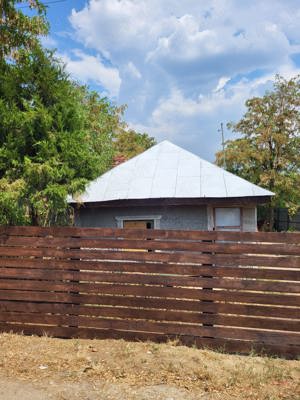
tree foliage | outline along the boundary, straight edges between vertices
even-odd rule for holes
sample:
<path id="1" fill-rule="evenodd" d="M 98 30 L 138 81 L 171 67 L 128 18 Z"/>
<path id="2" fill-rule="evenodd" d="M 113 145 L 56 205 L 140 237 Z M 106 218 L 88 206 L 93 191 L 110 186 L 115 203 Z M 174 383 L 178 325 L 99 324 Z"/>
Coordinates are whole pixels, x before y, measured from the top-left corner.
<path id="1" fill-rule="evenodd" d="M 292 215 L 300 206 L 300 84 L 300 75 L 289 80 L 276 75 L 273 90 L 268 92 L 262 97 L 254 97 L 246 101 L 247 112 L 238 123 L 229 123 L 228 127 L 241 136 L 237 139 L 227 141 L 225 151 L 227 169 L 232 172 L 252 182 L 276 193 L 271 203 L 272 207 L 287 207 Z M 218 165 L 223 165 L 223 151 L 216 153 L 216 161 Z M 272 227 L 272 212 L 271 211 L 270 222 Z"/>
<path id="2" fill-rule="evenodd" d="M 154 138 L 145 133 L 138 133 L 131 129 L 126 129 L 126 126 L 121 128 L 116 136 L 114 143 L 114 147 L 115 159 L 124 161 L 129 159 L 137 155 L 153 146 L 156 142 Z"/>
<path id="3" fill-rule="evenodd" d="M 111 104 L 107 99 L 100 98 L 96 93 L 90 93 L 86 87 L 80 86 L 70 79 L 59 61 L 52 52 L 37 47 L 30 52 L 20 51 L 18 63 L 0 62 L 0 74 L 2 78 L 0 82 L 0 188 L 0 223 L 27 223 L 43 225 L 67 223 L 68 219 L 66 196 L 84 190 L 86 183 L 101 174 L 111 165 L 113 154 L 112 138 L 116 130 L 119 119 L 119 109 Z"/>
<path id="4" fill-rule="evenodd" d="M 49 27 L 46 18 L 46 10 L 44 5 L 38 0 L 0 0 L 0 59 L 6 57 L 12 57 L 17 58 L 19 50 L 29 50 L 37 45 L 38 41 L 38 36 L 47 34 Z M 19 8 L 22 6 L 27 6 L 32 15 L 23 14 L 23 8 Z"/>
<path id="5" fill-rule="evenodd" d="M 152 142 L 152 138 L 127 130 L 127 125 L 123 120 L 124 106 L 118 107 L 106 99 L 73 81 L 66 72 L 60 60 L 56 58 L 55 53 L 42 48 L 38 36 L 48 33 L 48 25 L 44 6 L 40 0 L 0 0 L 0 156 L 0 224 L 36 224 L 41 225 L 64 224 L 72 222 L 72 208 L 68 206 L 67 199 L 68 195 L 74 196 L 83 191 L 89 181 L 96 178 L 112 166 L 115 154 L 122 154 L 128 158 L 148 148 Z M 23 3 L 30 6 L 31 11 L 24 13 L 20 7 Z"/>

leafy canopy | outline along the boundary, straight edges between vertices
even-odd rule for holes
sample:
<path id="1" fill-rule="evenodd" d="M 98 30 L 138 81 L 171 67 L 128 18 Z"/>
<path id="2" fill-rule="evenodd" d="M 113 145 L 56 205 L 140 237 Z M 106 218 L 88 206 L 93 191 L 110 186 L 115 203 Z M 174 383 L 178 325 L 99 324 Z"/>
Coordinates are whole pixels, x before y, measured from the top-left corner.
<path id="1" fill-rule="evenodd" d="M 47 34 L 49 27 L 46 18 L 46 9 L 40 0 L 0 0 L 0 58 L 9 57 L 18 58 L 18 52 L 23 49 L 29 50 L 37 45 L 38 41 L 38 36 Z M 30 11 L 29 15 L 23 13 L 22 3 L 23 7 L 28 5 Z"/>
<path id="2" fill-rule="evenodd" d="M 232 172 L 252 182 L 276 193 L 272 201 L 272 206 L 279 207 L 287 207 L 292 215 L 300 206 L 300 75 L 288 80 L 276 75 L 273 90 L 268 92 L 262 97 L 254 97 L 246 101 L 247 112 L 238 123 L 229 123 L 228 127 L 241 136 L 237 139 L 227 141 L 225 151 L 227 169 Z M 218 165 L 222 165 L 224 152 L 220 151 L 216 155 L 216 161 Z"/>
<path id="3" fill-rule="evenodd" d="M 89 181 L 96 178 L 112 166 L 114 156 L 123 154 L 127 159 L 148 148 L 154 140 L 146 135 L 130 131 L 123 120 L 124 106 L 118 107 L 106 99 L 78 84 L 69 77 L 60 61 L 53 52 L 42 48 L 38 37 L 48 32 L 45 7 L 40 0 L 0 0 L 0 196 L 0 224 L 36 224 L 43 225 L 72 223 L 72 208 L 67 205 L 67 196 L 82 192 Z M 23 3 L 32 9 L 24 15 L 21 7 Z"/>
<path id="4" fill-rule="evenodd" d="M 125 125 L 125 130 L 124 128 L 119 131 L 114 142 L 114 147 L 115 159 L 123 160 L 127 160 L 137 155 L 153 146 L 156 142 L 154 138 L 145 133 L 138 133 L 131 129 L 128 129 Z"/>
<path id="5" fill-rule="evenodd" d="M 119 109 L 109 103 L 108 99 L 102 99 L 96 94 L 70 80 L 64 69 L 52 52 L 37 47 L 30 52 L 20 51 L 18 63 L 0 63 L 0 74 L 2 78 L 0 82 L 0 188 L 0 223 L 29 223 L 43 225 L 64 223 L 68 220 L 66 199 L 68 194 L 73 194 L 84 189 L 87 182 L 101 174 L 111 165 L 113 155 L 112 138 L 119 120 Z"/>

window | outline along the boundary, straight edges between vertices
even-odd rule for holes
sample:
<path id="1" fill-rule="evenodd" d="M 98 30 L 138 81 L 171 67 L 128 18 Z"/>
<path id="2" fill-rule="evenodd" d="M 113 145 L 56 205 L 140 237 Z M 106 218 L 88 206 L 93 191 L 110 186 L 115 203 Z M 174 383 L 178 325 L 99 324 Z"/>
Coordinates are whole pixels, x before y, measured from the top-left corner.
<path id="1" fill-rule="evenodd" d="M 123 228 L 130 229 L 153 229 L 154 227 L 154 221 L 152 220 L 123 220 Z"/>
<path id="2" fill-rule="evenodd" d="M 118 228 L 122 228 L 143 229 L 159 229 L 160 227 L 160 222 L 161 216 L 159 215 L 154 215 L 156 216 L 151 215 L 147 215 L 145 216 L 120 216 L 116 217 L 117 224 Z"/>
<path id="3" fill-rule="evenodd" d="M 220 207 L 214 209 L 214 230 L 235 231 L 240 231 L 241 229 L 241 209 L 238 207 Z"/>

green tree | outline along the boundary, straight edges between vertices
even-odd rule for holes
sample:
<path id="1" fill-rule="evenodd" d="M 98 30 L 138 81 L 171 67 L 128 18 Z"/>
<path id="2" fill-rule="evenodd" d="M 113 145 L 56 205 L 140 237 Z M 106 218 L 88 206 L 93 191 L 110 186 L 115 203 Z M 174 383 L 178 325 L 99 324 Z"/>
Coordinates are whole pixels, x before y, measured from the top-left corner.
<path id="1" fill-rule="evenodd" d="M 272 91 L 267 92 L 263 97 L 255 97 L 246 101 L 247 112 L 238 123 L 229 123 L 227 127 L 240 135 L 239 139 L 227 141 L 225 151 L 227 169 L 236 174 L 275 193 L 269 208 L 268 216 L 270 229 L 273 229 L 274 217 L 274 207 L 287 207 L 290 214 L 294 214 L 300 206 L 300 75 L 288 80 L 276 75 Z M 223 151 L 216 153 L 216 161 L 218 165 L 223 165 Z"/>
<path id="2" fill-rule="evenodd" d="M 50 51 L 44 50 L 37 46 L 29 52 L 21 50 L 17 62 L 6 63 L 4 59 L 0 63 L 0 223 L 11 224 L 22 223 L 45 225 L 70 223 L 71 211 L 66 202 L 68 193 L 72 195 L 83 190 L 88 181 L 97 177 L 109 168 L 112 163 L 113 151 L 112 138 L 117 130 L 120 117 L 120 110 L 109 102 L 71 80 L 61 64 Z"/>
<path id="3" fill-rule="evenodd" d="M 153 146 L 156 142 L 154 138 L 150 136 L 146 133 L 139 133 L 131 129 L 127 129 L 126 125 L 124 126 L 120 123 L 120 128 L 115 138 L 114 144 L 115 162 L 123 161 L 127 160 L 139 154 Z"/>
<path id="4" fill-rule="evenodd" d="M 124 154 L 124 157 L 129 158 L 149 147 L 153 140 L 146 135 L 127 130 L 127 125 L 123 120 L 124 106 L 118 107 L 105 98 L 72 81 L 53 52 L 42 49 L 39 40 L 40 35 L 46 35 L 49 27 L 46 18 L 46 8 L 40 0 L 0 0 L 0 195 L 0 224 L 33 224 L 44 225 L 68 223 L 72 221 L 72 208 L 67 205 L 67 196 L 71 195 L 76 198 L 77 194 L 83 191 L 88 181 L 94 179 L 112 166 L 115 154 Z M 29 12 L 23 13 L 22 5 L 28 7 Z"/>
<path id="5" fill-rule="evenodd" d="M 38 35 L 46 35 L 49 27 L 46 18 L 46 9 L 40 0 L 0 0 L 0 59 L 7 57 L 17 58 L 19 50 L 29 50 L 33 48 L 38 44 Z M 32 15 L 23 14 L 24 8 L 19 7 L 22 6 L 27 6 Z"/>

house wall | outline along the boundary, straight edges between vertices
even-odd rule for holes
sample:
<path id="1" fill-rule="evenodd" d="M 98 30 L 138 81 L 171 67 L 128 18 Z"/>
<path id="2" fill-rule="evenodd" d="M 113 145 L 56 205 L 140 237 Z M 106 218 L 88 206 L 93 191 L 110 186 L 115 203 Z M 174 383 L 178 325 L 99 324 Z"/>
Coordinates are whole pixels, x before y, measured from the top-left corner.
<path id="1" fill-rule="evenodd" d="M 112 208 L 106 207 L 102 208 L 82 207 L 75 212 L 75 225 L 85 227 L 118 227 L 117 217 L 128 216 L 152 216 L 154 217 L 161 216 L 159 223 L 159 229 L 175 229 L 198 230 L 208 230 L 207 214 L 207 210 L 206 206 L 169 206 L 167 207 L 153 206 L 151 207 L 118 207 Z"/>
<path id="2" fill-rule="evenodd" d="M 147 206 L 143 207 L 138 207 L 82 207 L 75 212 L 75 225 L 85 227 L 118 227 L 118 219 L 124 217 L 150 217 L 154 218 L 159 217 L 158 222 L 160 229 L 208 230 L 212 230 L 214 225 L 213 220 L 213 207 L 199 206 L 170 206 L 166 207 L 158 206 Z M 242 207 L 242 227 L 243 231 L 257 231 L 257 214 L 255 206 Z"/>

